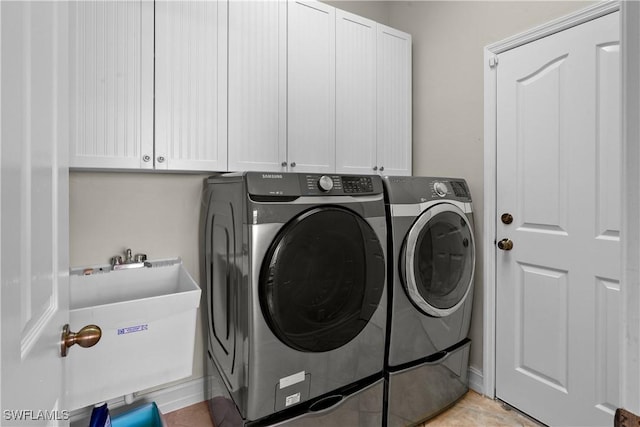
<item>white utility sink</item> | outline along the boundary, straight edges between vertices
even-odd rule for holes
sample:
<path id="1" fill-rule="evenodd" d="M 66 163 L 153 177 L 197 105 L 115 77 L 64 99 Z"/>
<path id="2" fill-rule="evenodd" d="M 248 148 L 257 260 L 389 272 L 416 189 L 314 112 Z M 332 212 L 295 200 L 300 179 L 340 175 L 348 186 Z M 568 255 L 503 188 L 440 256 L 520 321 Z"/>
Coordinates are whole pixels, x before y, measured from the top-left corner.
<path id="1" fill-rule="evenodd" d="M 71 410 L 94 404 L 189 376 L 192 372 L 196 316 L 201 290 L 185 269 L 179 259 L 149 261 L 150 267 L 112 271 L 110 266 L 75 268 L 70 271 L 70 329 L 76 332 L 86 325 L 95 324 L 102 329 L 102 337 L 95 346 L 88 348 L 73 346 L 68 349 L 67 364 L 67 379 L 68 403 Z"/>

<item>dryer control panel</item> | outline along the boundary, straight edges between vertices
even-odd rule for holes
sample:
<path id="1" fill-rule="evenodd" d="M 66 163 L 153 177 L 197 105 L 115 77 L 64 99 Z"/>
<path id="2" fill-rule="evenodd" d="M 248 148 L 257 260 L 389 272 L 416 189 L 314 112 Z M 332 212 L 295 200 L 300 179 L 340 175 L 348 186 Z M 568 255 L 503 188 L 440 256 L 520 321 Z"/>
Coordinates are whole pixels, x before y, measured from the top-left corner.
<path id="1" fill-rule="evenodd" d="M 387 195 L 387 201 L 392 204 L 410 204 L 421 203 L 429 201 L 445 200 L 455 200 L 466 203 L 471 202 L 471 195 L 467 184 L 465 180 L 461 178 L 433 177 L 395 177 L 389 176 L 384 178 L 388 190 Z"/>

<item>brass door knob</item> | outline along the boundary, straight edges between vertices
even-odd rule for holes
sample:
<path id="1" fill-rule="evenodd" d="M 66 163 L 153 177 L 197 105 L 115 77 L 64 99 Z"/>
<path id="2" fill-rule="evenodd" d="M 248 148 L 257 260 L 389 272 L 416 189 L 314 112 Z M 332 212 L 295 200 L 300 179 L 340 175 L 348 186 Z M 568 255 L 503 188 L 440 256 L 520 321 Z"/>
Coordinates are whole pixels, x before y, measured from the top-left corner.
<path id="1" fill-rule="evenodd" d="M 88 325 L 84 327 L 79 331 L 77 333 L 71 332 L 68 323 L 63 328 L 61 340 L 61 357 L 67 357 L 67 349 L 77 343 L 81 347 L 86 348 L 94 346 L 101 339 L 102 331 L 97 325 Z"/>
<path id="2" fill-rule="evenodd" d="M 513 249 L 513 242 L 509 239 L 506 238 L 501 240 L 497 243 L 498 248 L 502 250 L 508 251 Z"/>

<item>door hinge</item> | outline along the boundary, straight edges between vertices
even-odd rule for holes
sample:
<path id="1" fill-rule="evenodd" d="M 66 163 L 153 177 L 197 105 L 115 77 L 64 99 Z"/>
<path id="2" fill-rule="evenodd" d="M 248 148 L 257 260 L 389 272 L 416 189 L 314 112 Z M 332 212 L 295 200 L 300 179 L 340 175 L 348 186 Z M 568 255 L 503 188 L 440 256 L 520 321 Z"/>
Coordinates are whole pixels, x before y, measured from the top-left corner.
<path id="1" fill-rule="evenodd" d="M 490 68 L 495 68 L 498 64 L 498 56 L 494 56 L 490 58 L 489 59 L 489 64 Z"/>

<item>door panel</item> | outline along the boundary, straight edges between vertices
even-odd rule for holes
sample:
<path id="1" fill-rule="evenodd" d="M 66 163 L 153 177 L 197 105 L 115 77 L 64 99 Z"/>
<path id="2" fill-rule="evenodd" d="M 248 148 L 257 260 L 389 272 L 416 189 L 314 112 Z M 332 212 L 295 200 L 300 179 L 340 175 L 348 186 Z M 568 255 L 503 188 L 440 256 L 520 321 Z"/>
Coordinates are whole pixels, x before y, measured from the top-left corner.
<path id="1" fill-rule="evenodd" d="M 287 160 L 286 146 L 287 112 L 286 97 L 287 93 L 286 70 L 287 61 L 286 26 L 287 2 L 277 1 L 249 0 L 245 1 L 230 1 L 228 7 L 229 18 L 228 55 L 228 148 L 229 170 L 281 171 L 287 168 L 281 165 Z"/>
<path id="2" fill-rule="evenodd" d="M 68 110 L 68 4 L 63 2 L 1 2 L 0 6 L 1 28 L 1 100 L 0 115 L 1 203 L 0 228 L 2 260 L 0 266 L 1 335 L 0 354 L 0 407 L 5 425 L 46 425 L 63 425 L 68 418 L 64 398 L 64 360 L 60 355 L 60 340 L 62 328 L 68 321 Z M 34 421 L 39 415 L 42 410 L 42 419 Z"/>
<path id="3" fill-rule="evenodd" d="M 154 96 L 153 79 L 154 75 L 153 38 L 153 3 L 144 1 L 82 1 L 69 3 L 70 46 L 71 132 L 70 162 L 73 167 L 153 169 L 153 161 L 144 162 L 144 156 L 153 157 L 153 108 Z"/>
<path id="4" fill-rule="evenodd" d="M 497 242 L 507 237 L 513 241 L 513 250 L 497 250 L 496 396 L 548 425 L 610 425 L 617 400 L 618 368 L 618 328 L 617 303 L 620 273 L 620 128 L 619 37 L 619 13 L 614 13 L 500 54 L 498 67 L 497 180 L 497 214 L 512 213 L 514 222 L 506 225 L 497 218 Z"/>
<path id="5" fill-rule="evenodd" d="M 376 164 L 376 23 L 361 17 L 337 9 L 336 15 L 336 173 L 367 174 L 375 173 L 373 168 Z"/>
<path id="6" fill-rule="evenodd" d="M 376 159 L 379 170 L 386 175 L 411 175 L 412 161 L 412 38 L 409 34 L 378 24 L 377 29 L 377 95 L 377 127 L 376 131 L 377 147 Z"/>
<path id="7" fill-rule="evenodd" d="M 296 172 L 335 172 L 335 8 L 319 2 L 292 1 L 288 3 L 288 52 L 287 108 L 288 114 L 287 135 L 289 171 Z"/>
<path id="8" fill-rule="evenodd" d="M 155 118 L 154 127 L 155 154 L 154 165 L 155 169 L 223 171 L 227 168 L 227 77 L 226 73 L 227 47 L 227 1 L 213 1 L 195 2 L 164 0 L 155 2 L 154 38 L 155 68 Z"/>

